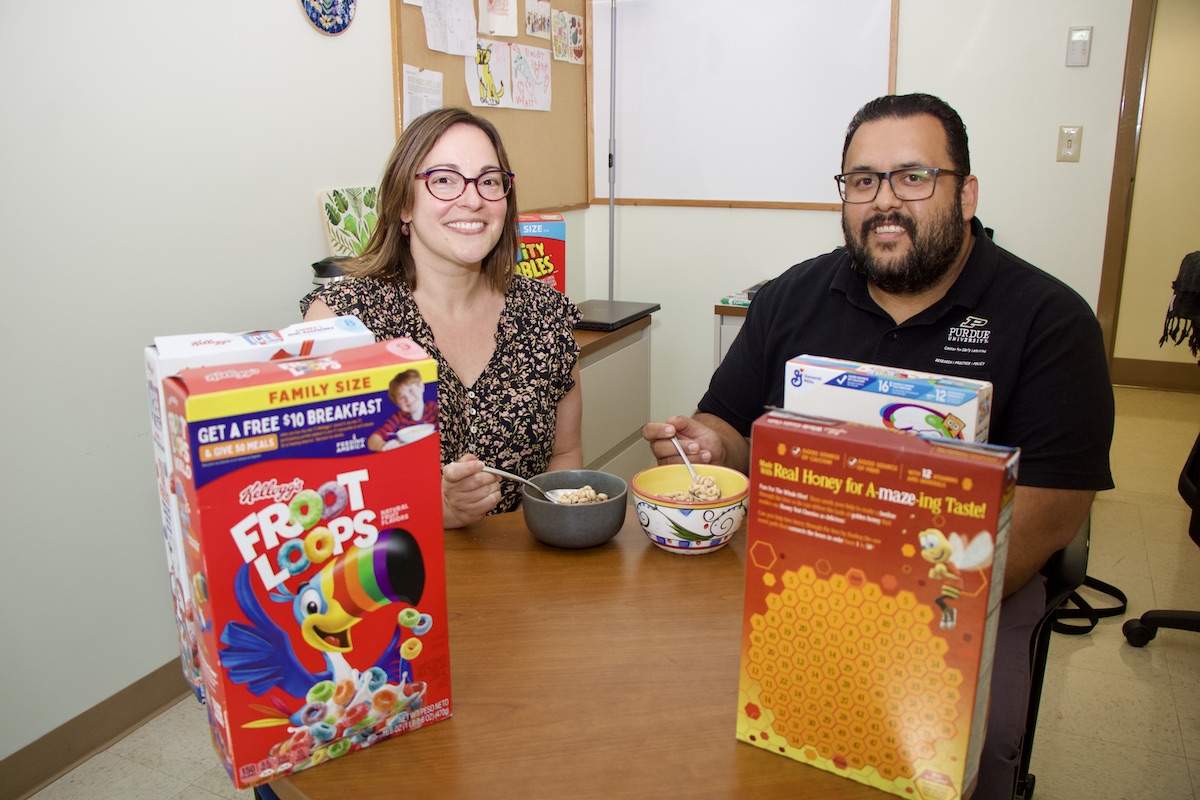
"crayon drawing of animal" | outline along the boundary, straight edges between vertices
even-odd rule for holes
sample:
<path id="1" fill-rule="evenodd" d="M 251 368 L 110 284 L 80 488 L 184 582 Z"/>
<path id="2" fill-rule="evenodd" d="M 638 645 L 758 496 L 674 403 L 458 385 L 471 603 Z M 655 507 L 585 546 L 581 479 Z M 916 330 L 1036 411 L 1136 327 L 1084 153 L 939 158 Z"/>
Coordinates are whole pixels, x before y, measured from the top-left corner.
<path id="1" fill-rule="evenodd" d="M 503 95 L 505 90 L 503 81 L 501 81 L 498 89 L 491 71 L 490 63 L 492 55 L 492 45 L 482 46 L 477 42 L 476 64 L 478 68 L 480 95 L 480 102 L 489 105 L 499 105 L 500 99 Z"/>

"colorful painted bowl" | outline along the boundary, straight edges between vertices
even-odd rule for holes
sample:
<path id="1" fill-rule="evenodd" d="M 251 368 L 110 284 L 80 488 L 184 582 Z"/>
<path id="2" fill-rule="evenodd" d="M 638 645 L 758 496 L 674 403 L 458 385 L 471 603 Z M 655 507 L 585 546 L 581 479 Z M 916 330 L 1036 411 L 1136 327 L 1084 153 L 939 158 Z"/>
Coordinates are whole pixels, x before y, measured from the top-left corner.
<path id="1" fill-rule="evenodd" d="M 641 471 L 633 477 L 630 485 L 638 518 L 648 538 L 661 549 L 680 554 L 700 554 L 714 552 L 727 544 L 744 521 L 747 509 L 749 481 L 746 476 L 731 468 L 699 464 L 693 466 L 700 476 L 713 476 L 721 491 L 721 498 L 710 502 L 688 502 L 666 499 L 663 495 L 687 490 L 692 481 L 686 467 L 681 464 L 660 465 Z"/>

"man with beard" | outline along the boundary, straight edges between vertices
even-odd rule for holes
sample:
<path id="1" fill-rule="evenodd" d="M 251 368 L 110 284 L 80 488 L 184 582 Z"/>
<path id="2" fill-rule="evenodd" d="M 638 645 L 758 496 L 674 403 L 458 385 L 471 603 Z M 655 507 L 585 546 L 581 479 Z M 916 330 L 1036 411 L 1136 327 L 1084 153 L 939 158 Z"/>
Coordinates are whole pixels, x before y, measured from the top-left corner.
<path id="1" fill-rule="evenodd" d="M 742 330 L 714 375 L 695 415 L 645 425 L 643 432 L 660 464 L 680 461 L 668 438 L 676 433 L 692 459 L 747 470 L 751 427 L 767 405 L 783 406 L 786 360 L 803 353 L 991 381 L 994 392 L 989 441 L 1022 449 L 1006 565 L 986 739 L 974 798 L 1012 798 L 1029 692 L 1029 648 L 1032 631 L 1044 611 L 1045 591 L 1040 569 L 1054 552 L 1069 544 L 1088 514 L 1095 491 L 1113 487 L 1108 458 L 1115 410 L 1100 328 L 1090 306 L 1065 284 L 995 245 L 975 218 L 979 182 L 970 172 L 966 131 L 958 114 L 936 96 L 882 96 L 863 107 L 848 126 L 838 184 L 843 199 L 842 224 L 846 246 L 795 266 L 759 290 L 749 309 Z"/>

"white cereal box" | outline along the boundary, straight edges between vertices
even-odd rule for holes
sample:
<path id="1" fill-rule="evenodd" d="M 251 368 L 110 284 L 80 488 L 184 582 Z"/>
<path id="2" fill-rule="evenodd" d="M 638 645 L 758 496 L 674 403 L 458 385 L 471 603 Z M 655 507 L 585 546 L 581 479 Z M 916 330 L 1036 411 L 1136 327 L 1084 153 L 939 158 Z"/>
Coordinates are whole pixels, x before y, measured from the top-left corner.
<path id="1" fill-rule="evenodd" d="M 993 388 L 990 382 L 809 355 L 800 355 L 786 362 L 784 409 L 807 415 L 842 420 L 929 436 L 973 442 L 986 442 L 988 438 Z"/>
<path id="2" fill-rule="evenodd" d="M 280 330 L 263 330 L 240 333 L 223 332 L 159 336 L 144 351 L 145 369 L 161 514 L 171 589 L 179 635 L 182 667 L 186 679 L 199 700 L 204 697 L 197 653 L 197 635 L 192 588 L 186 579 L 183 542 L 174 493 L 170 483 L 171 441 L 164 424 L 163 380 L 185 369 L 253 361 L 264 361 L 310 355 L 322 355 L 338 349 L 370 344 L 375 337 L 355 316 L 299 323 Z"/>

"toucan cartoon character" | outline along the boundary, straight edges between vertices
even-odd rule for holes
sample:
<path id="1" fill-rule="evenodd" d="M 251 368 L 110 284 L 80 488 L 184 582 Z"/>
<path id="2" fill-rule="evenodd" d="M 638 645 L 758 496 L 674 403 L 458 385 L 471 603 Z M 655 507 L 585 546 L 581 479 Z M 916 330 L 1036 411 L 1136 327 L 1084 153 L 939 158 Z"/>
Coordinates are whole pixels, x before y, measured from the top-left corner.
<path id="1" fill-rule="evenodd" d="M 956 624 L 957 610 L 949 603 L 959 597 L 962 578 L 961 569 L 985 568 L 991 564 L 994 552 L 991 536 L 984 532 L 977 535 L 969 541 L 958 533 L 951 533 L 948 537 L 937 528 L 928 528 L 918 535 L 921 548 L 921 556 L 933 565 L 929 571 L 929 578 L 943 581 L 940 595 L 935 601 L 942 611 L 941 629 L 953 629 Z"/>
<path id="2" fill-rule="evenodd" d="M 276 687 L 301 701 L 315 684 L 324 680 L 338 681 L 360 675 L 344 656 L 353 651 L 352 628 L 371 612 L 389 603 L 404 602 L 416 607 L 422 597 L 425 581 L 425 567 L 419 546 L 413 534 L 399 528 L 382 531 L 372 547 L 355 547 L 330 562 L 294 592 L 273 592 L 270 596 L 274 602 L 290 602 L 303 641 L 323 655 L 328 669 L 313 674 L 296 657 L 290 636 L 266 614 L 253 591 L 248 564 L 241 567 L 235 578 L 235 596 L 248 622 L 229 621 L 221 634 L 220 662 L 234 682 L 246 685 L 253 694 L 261 696 Z M 391 683 L 412 679 L 410 664 L 399 655 L 400 627 L 372 666 L 382 669 Z M 288 716 L 259 722 L 255 726 L 297 724 L 296 714 L 280 707 Z"/>

